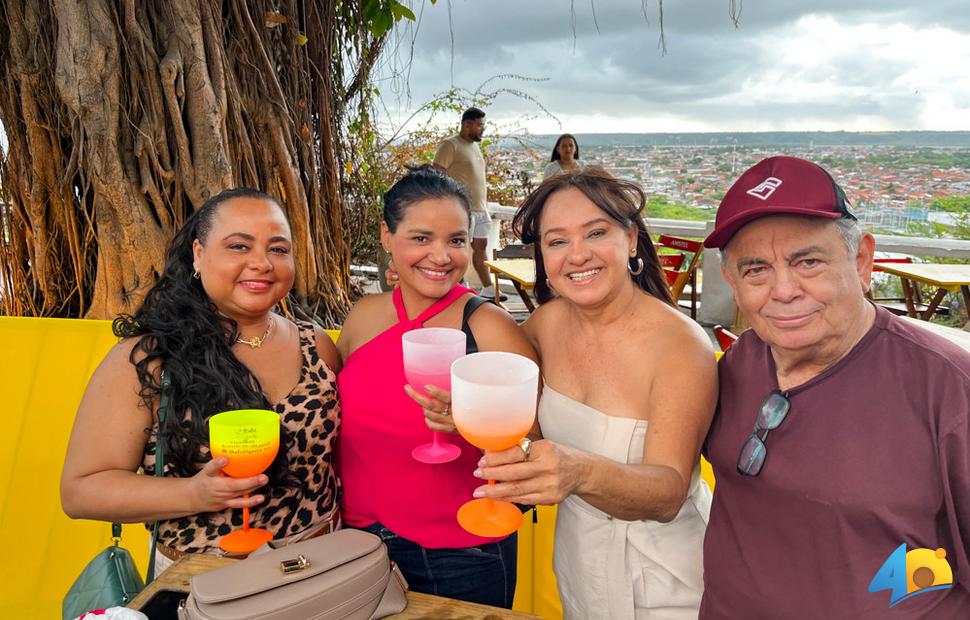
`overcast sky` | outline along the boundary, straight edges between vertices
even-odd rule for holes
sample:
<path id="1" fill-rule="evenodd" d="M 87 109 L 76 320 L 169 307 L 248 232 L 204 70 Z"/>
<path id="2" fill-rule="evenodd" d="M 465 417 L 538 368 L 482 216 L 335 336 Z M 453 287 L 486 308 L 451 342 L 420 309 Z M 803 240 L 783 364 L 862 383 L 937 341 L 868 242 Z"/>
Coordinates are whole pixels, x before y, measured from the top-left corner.
<path id="1" fill-rule="evenodd" d="M 668 54 L 660 54 L 657 0 L 605 0 L 595 0 L 595 23 L 589 1 L 576 0 L 574 19 L 567 0 L 458 0 L 431 2 L 413 1 L 419 22 L 396 30 L 386 55 L 380 89 L 392 123 L 398 124 L 428 100 L 452 86 L 473 91 L 494 75 L 515 74 L 547 81 L 533 82 L 504 78 L 491 81 L 484 90 L 518 89 L 535 98 L 562 122 L 545 117 L 533 103 L 508 94 L 499 95 L 487 111 L 489 120 L 507 126 L 518 121 L 534 133 L 814 130 L 970 130 L 970 2 L 962 0 L 746 0 L 737 29 L 729 17 L 730 0 L 665 0 L 663 14 Z M 407 80 L 401 75 L 411 57 Z"/>

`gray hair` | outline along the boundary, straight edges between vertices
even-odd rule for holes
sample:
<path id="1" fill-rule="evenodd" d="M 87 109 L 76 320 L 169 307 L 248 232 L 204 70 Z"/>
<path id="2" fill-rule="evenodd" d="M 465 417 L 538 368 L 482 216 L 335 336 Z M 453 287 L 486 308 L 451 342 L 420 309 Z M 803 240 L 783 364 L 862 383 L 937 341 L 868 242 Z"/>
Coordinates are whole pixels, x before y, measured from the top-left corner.
<path id="1" fill-rule="evenodd" d="M 864 232 L 857 219 L 850 217 L 841 217 L 834 221 L 835 224 L 846 248 L 850 258 L 855 256 L 858 251 L 861 238 Z M 727 264 L 726 251 L 726 245 L 719 249 L 719 257 L 722 264 Z"/>
<path id="2" fill-rule="evenodd" d="M 858 221 L 853 217 L 842 217 L 834 221 L 837 227 L 850 257 L 854 257 L 858 252 L 860 241 L 864 231 Z"/>

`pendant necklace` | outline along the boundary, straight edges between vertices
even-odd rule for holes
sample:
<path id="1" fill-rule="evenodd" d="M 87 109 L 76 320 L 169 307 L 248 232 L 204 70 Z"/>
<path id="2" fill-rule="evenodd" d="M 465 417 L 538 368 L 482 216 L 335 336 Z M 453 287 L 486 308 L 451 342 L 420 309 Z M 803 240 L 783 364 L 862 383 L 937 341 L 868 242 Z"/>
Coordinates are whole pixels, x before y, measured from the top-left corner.
<path id="1" fill-rule="evenodd" d="M 261 336 L 254 336 L 248 339 L 245 339 L 240 336 L 237 336 L 236 343 L 245 344 L 254 349 L 260 348 L 271 335 L 274 324 L 272 316 L 270 317 L 267 328 Z"/>

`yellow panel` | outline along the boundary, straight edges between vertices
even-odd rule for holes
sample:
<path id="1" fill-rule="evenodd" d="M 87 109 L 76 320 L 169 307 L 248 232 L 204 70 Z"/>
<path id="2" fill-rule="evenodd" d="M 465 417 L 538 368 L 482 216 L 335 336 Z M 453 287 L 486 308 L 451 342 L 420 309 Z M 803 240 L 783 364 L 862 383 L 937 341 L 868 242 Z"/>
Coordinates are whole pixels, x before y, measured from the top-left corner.
<path id="1" fill-rule="evenodd" d="M 112 334 L 110 321 L 0 317 L 0 342 L 4 343 L 0 374 L 0 393 L 5 404 L 4 432 L 0 433 L 0 538 L 5 544 L 4 562 L 0 562 L 0 617 L 59 618 L 62 597 L 88 561 L 110 543 L 110 525 L 101 522 L 69 519 L 60 509 L 59 480 L 74 416 L 88 380 L 109 348 L 118 341 Z M 149 538 L 147 529 L 138 523 L 124 526 L 122 544 L 131 551 L 143 573 L 147 565 Z M 328 335 L 336 342 L 340 330 L 327 330 Z"/>
<path id="2" fill-rule="evenodd" d="M 715 484 L 715 480 L 713 470 L 711 464 L 703 457 L 701 457 L 701 478 L 706 481 L 712 491 L 714 490 Z"/>
<path id="3" fill-rule="evenodd" d="M 0 617 L 59 618 L 62 597 L 86 562 L 110 543 L 110 526 L 97 521 L 71 521 L 60 509 L 58 486 L 67 443 L 77 406 L 89 377 L 108 349 L 118 340 L 111 334 L 110 322 L 55 319 L 31 319 L 0 317 L 0 342 L 4 342 L 3 361 L 0 370 L 0 390 L 8 407 L 4 410 L 5 432 L 0 433 L 0 537 L 5 547 L 4 560 L 0 565 Z M 148 540 L 144 526 L 125 526 L 123 544 L 133 552 L 140 567 L 145 568 Z"/>
<path id="4" fill-rule="evenodd" d="M 532 513 L 527 514 L 525 522 L 519 530 L 517 574 L 517 584 L 513 608 L 515 610 L 533 614 L 546 619 L 562 619 L 562 610 L 559 598 L 556 580 L 552 565 L 555 524 L 557 508 L 553 506 L 538 506 L 537 510 L 537 523 L 533 523 Z"/>
<path id="5" fill-rule="evenodd" d="M 562 618 L 562 609 L 559 598 L 556 578 L 552 567 L 555 525 L 557 510 L 556 506 L 539 506 L 538 511 L 537 533 L 533 541 L 533 553 L 534 561 L 533 565 L 535 590 L 535 614 L 545 618 Z"/>

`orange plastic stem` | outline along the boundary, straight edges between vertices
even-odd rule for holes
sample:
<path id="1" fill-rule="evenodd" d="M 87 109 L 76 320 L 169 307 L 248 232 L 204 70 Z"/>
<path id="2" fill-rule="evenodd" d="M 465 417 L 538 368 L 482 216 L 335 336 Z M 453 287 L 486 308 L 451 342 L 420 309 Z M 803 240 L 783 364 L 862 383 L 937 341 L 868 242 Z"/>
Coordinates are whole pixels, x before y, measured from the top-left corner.
<path id="1" fill-rule="evenodd" d="M 243 531 L 249 531 L 250 527 L 250 510 L 248 506 L 243 507 L 243 520 L 244 522 L 243 527 Z M 249 494 L 247 492 L 243 497 L 247 499 L 249 498 Z"/>

